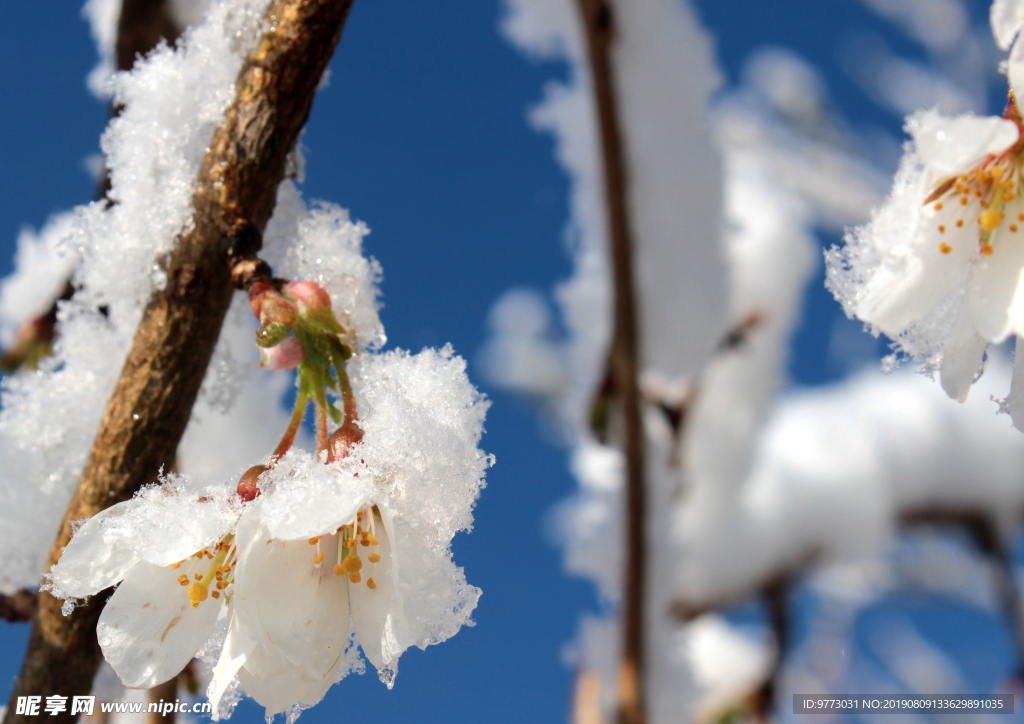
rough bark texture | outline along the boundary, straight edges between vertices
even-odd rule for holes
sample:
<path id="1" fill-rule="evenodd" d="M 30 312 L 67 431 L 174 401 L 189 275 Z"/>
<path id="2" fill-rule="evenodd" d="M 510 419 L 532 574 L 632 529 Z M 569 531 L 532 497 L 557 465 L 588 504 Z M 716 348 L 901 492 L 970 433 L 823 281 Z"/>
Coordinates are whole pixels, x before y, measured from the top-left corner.
<path id="1" fill-rule="evenodd" d="M 203 161 L 194 196 L 193 228 L 180 238 L 166 261 L 167 288 L 155 293 L 148 304 L 74 496 L 51 553 L 50 562 L 55 562 L 70 538 L 71 522 L 127 499 L 143 485 L 155 481 L 160 467 L 171 467 L 232 297 L 232 263 L 238 242 L 259 237 L 272 212 L 278 186 L 284 175 L 286 160 L 308 116 L 314 93 L 339 37 L 352 0 L 274 0 L 268 11 L 268 31 L 241 69 L 234 100 Z M 4 720 L 6 724 L 28 721 L 29 717 L 16 714 L 17 696 L 58 694 L 69 696 L 88 694 L 101 657 L 94 628 L 102 606 L 101 596 L 64 618 L 60 601 L 45 593 L 40 600 L 23 666 Z M 78 718 L 65 713 L 51 720 L 69 722 Z"/>
<path id="2" fill-rule="evenodd" d="M 638 382 L 639 318 L 636 298 L 632 240 L 628 206 L 626 162 L 618 118 L 615 82 L 610 56 L 615 35 L 612 7 L 606 0 L 578 0 L 584 22 L 600 127 L 614 286 L 614 325 L 609 367 L 623 418 L 623 439 L 627 472 L 626 563 L 622 620 L 623 646 L 619 682 L 619 721 L 623 724 L 642 724 L 646 719 L 644 702 L 646 573 L 646 495 L 644 471 L 644 443 Z"/>

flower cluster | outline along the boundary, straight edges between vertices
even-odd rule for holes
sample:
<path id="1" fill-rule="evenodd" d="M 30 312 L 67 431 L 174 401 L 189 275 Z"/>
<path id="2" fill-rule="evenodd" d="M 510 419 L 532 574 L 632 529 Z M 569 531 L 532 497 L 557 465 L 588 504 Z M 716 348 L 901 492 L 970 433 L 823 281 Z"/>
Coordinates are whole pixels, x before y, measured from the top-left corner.
<path id="1" fill-rule="evenodd" d="M 208 692 L 217 719 L 230 713 L 230 691 L 236 682 L 271 714 L 311 707 L 358 663 L 351 636 L 390 689 L 401 654 L 411 646 L 423 647 L 447 639 L 468 622 L 480 594 L 451 560 L 450 543 L 456 531 L 469 528 L 472 508 L 491 458 L 478 449 L 487 403 L 466 380 L 464 362 L 448 349 L 352 356 L 358 346 L 333 313 L 330 295 L 314 281 L 255 285 L 250 292 L 251 306 L 261 325 L 256 337 L 265 367 L 298 370 L 298 393 L 291 421 L 275 451 L 245 472 L 236 485 L 190 491 L 176 475 L 97 515 L 80 527 L 49 576 L 51 589 L 69 608 L 78 600 L 120 582 L 101 615 L 97 630 L 103 653 L 127 687 L 151 687 L 176 675 L 221 627 L 227 631 Z M 317 450 L 315 455 L 292 447 L 310 398 L 316 410 Z"/>

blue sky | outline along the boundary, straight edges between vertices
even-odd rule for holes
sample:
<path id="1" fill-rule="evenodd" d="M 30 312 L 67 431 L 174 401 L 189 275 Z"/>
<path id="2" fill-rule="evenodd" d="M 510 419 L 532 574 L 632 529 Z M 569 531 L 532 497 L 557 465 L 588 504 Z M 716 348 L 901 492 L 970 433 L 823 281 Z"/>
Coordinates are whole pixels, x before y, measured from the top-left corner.
<path id="1" fill-rule="evenodd" d="M 525 405 L 498 390 L 489 389 L 472 362 L 484 339 L 489 306 L 506 288 L 526 285 L 546 292 L 571 271 L 561 240 L 567 213 L 567 180 L 553 160 L 551 140 L 530 130 L 524 116 L 546 79 L 564 73 L 564 67 L 525 61 L 497 33 L 500 5 L 496 0 L 361 0 L 356 2 L 331 70 L 330 86 L 318 95 L 303 143 L 307 148 L 306 196 L 339 202 L 372 229 L 366 249 L 383 264 L 384 321 L 391 346 L 415 349 L 449 342 L 471 362 L 471 374 L 493 400 L 483 447 L 498 457 L 477 509 L 475 531 L 456 537 L 455 555 L 470 581 L 484 590 L 475 622 L 447 643 L 403 656 L 395 689 L 389 692 L 371 675 L 348 678 L 302 721 L 334 721 L 342 716 L 420 722 L 546 722 L 566 719 L 571 673 L 561 662 L 561 650 L 573 637 L 578 613 L 597 604 L 587 584 L 562 574 L 559 554 L 543 540 L 545 512 L 574 489 L 565 458 Z M 84 77 L 96 60 L 92 42 L 73 2 L 55 4 L 10 3 L 0 30 L 0 90 L 6 107 L 0 117 L 0 165 L 6 178 L 0 196 L 0 274 L 8 274 L 17 231 L 24 225 L 40 226 L 51 213 L 88 201 L 95 187 L 82 162 L 95 151 L 108 111 L 85 90 Z M 718 57 L 729 84 L 737 83 L 745 56 L 762 45 L 777 44 L 791 48 L 823 70 L 837 110 L 852 126 L 879 125 L 897 133 L 900 120 L 874 105 L 840 71 L 834 40 L 851 27 L 873 27 L 904 55 L 923 57 L 923 51 L 851 0 L 699 0 L 698 9 L 717 41 Z M 821 285 L 811 286 L 790 369 L 795 384 L 819 384 L 837 379 L 843 369 L 827 357 L 828 340 L 842 313 Z M 0 686 L 5 700 L 27 635 L 26 627 L 1 624 Z M 250 703 L 238 710 L 236 721 L 258 721 L 262 710 Z M 974 7 L 983 16 L 988 6 L 979 0 Z"/>

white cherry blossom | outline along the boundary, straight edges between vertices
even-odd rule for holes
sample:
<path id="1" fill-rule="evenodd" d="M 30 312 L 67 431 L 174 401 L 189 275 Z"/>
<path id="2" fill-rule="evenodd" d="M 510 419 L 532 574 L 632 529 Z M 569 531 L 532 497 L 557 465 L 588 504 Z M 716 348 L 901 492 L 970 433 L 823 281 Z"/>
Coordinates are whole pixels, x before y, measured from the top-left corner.
<path id="1" fill-rule="evenodd" d="M 466 380 L 464 362 L 447 351 L 426 350 L 417 355 L 400 352 L 364 356 L 351 363 L 352 383 L 359 406 L 358 434 L 345 436 L 343 427 L 334 435 L 329 461 L 294 448 L 258 478 L 262 493 L 239 520 L 237 535 L 238 562 L 228 635 L 208 693 L 218 717 L 220 702 L 236 676 L 244 691 L 267 709 L 267 716 L 312 706 L 354 666 L 348 645 L 352 631 L 366 657 L 389 688 L 393 685 L 400 655 L 411 646 L 425 647 L 448 639 L 467 623 L 480 594 L 451 559 L 450 542 L 456 531 L 470 527 L 472 507 L 491 459 L 478 449 L 487 403 Z"/>
<path id="2" fill-rule="evenodd" d="M 1024 333 L 1024 287 L 1020 284 L 1024 263 L 1024 151 L 1020 139 L 1021 118 L 1012 101 L 1004 118 L 965 116 L 950 119 L 930 110 L 911 117 L 906 125 L 912 141 L 898 171 L 891 195 L 869 224 L 849 232 L 844 249 L 832 249 L 827 255 L 829 267 L 828 285 L 850 314 L 894 339 L 904 353 L 940 370 L 942 385 L 949 396 L 964 402 L 983 362 L 987 345 Z M 1008 407 L 1017 427 L 1024 425 L 1024 414 L 1013 394 Z"/>
<path id="3" fill-rule="evenodd" d="M 229 593 L 234 571 L 233 530 L 241 508 L 229 487 L 208 489 L 201 494 L 186 489 L 179 481 L 147 488 L 134 498 L 106 509 L 85 522 L 73 537 L 47 578 L 47 587 L 54 596 L 65 599 L 64 611 L 68 613 L 78 600 L 120 583 L 104 607 L 97 626 L 97 637 L 105 657 L 128 688 L 150 688 L 178 674 L 208 639 Z"/>

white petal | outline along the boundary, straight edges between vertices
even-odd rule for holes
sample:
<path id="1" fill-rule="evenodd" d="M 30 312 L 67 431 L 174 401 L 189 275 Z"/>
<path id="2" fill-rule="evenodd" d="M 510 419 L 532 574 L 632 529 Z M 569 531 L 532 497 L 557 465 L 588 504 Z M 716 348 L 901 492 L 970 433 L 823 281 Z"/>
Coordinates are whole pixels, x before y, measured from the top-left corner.
<path id="1" fill-rule="evenodd" d="M 276 647 L 284 658 L 320 681 L 343 656 L 350 628 L 346 580 L 333 574 L 333 567 L 337 550 L 333 535 L 321 542 L 325 558 L 319 566 L 312 561 L 317 551 L 307 540 L 287 541 L 272 539 L 266 527 L 261 525 L 260 534 L 237 569 L 234 603 L 241 625 L 266 647 Z"/>
<path id="2" fill-rule="evenodd" d="M 1008 411 L 1015 427 L 1019 430 L 1024 431 L 1024 344 L 1019 336 L 1016 341 L 1014 369 L 1011 384 L 1011 388 L 1007 402 Z"/>
<path id="3" fill-rule="evenodd" d="M 990 10 L 990 21 L 992 32 L 998 46 L 1004 50 L 1008 49 L 1024 23 L 1024 0 L 994 0 Z"/>
<path id="4" fill-rule="evenodd" d="M 480 590 L 467 584 L 461 570 L 453 564 L 447 552 L 432 549 L 419 533 L 401 519 L 393 516 L 385 505 L 378 505 L 383 525 L 378 527 L 381 561 L 374 572 L 372 564 L 363 568 L 363 582 L 350 586 L 353 624 L 364 653 L 390 688 L 398 657 L 413 644 L 421 648 L 449 639 L 467 622 L 480 594 Z M 373 576 L 378 588 L 370 590 L 365 584 L 367 576 Z"/>
<path id="5" fill-rule="evenodd" d="M 237 623 L 237 618 L 233 615 L 221 654 L 215 667 L 207 692 L 208 698 L 211 704 L 213 719 L 218 720 L 220 702 L 239 670 L 251 654 L 256 645 L 255 641 L 243 633 Z"/>
<path id="6" fill-rule="evenodd" d="M 1014 45 L 1007 61 L 1007 73 L 1010 87 L 1019 93 L 1019 89 L 1024 89 L 1024 44 L 1019 39 Z"/>
<path id="7" fill-rule="evenodd" d="M 974 381 L 987 346 L 987 341 L 976 332 L 968 309 L 961 309 L 944 349 L 940 371 L 941 383 L 944 391 L 952 398 L 964 403 Z"/>
<path id="8" fill-rule="evenodd" d="M 129 571 L 104 608 L 97 626 L 97 636 L 105 657 L 128 688 L 150 688 L 167 680 L 181 671 L 208 638 L 222 606 L 221 601 L 210 598 L 195 608 L 191 607 L 185 588 L 176 579 L 183 569 L 155 566 L 143 561 L 138 563 Z"/>
<path id="9" fill-rule="evenodd" d="M 61 593 L 77 598 L 92 595 L 117 583 L 139 559 L 134 551 L 120 542 L 106 540 L 104 522 L 120 516 L 135 505 L 137 501 L 125 501 L 102 511 L 87 521 L 75 534 L 63 552 L 52 573 L 52 580 Z"/>
<path id="10" fill-rule="evenodd" d="M 228 502 L 226 494 L 200 496 L 194 492 L 165 485 L 147 489 L 134 500 L 137 505 L 118 518 L 105 523 L 107 540 L 132 547 L 139 557 L 155 565 L 164 566 L 180 561 L 217 542 L 233 528 L 238 515 Z"/>
<path id="11" fill-rule="evenodd" d="M 297 452 L 286 455 L 263 479 L 265 483 L 274 485 L 274 489 L 266 496 L 269 502 L 263 508 L 264 521 L 274 537 L 289 540 L 305 539 L 332 532 L 342 525 L 351 523 L 360 509 L 365 506 L 373 490 L 373 481 L 367 476 L 358 476 L 338 465 L 324 465 L 311 456 Z"/>
<path id="12" fill-rule="evenodd" d="M 285 661 L 277 650 L 260 645 L 256 647 L 243 668 L 238 673 L 241 685 L 249 695 L 265 708 L 268 717 L 288 710 L 294 705 L 302 702 L 312 688 L 317 687 L 319 683 L 304 674 L 301 669 Z"/>
<path id="13" fill-rule="evenodd" d="M 979 333 L 989 341 L 997 344 L 1002 342 L 1013 330 L 1016 315 L 1015 301 L 1020 293 L 1021 277 L 1024 270 L 1024 232 L 1010 232 L 1004 223 L 993 232 L 990 242 L 994 252 L 988 256 L 980 256 L 975 263 L 968 289 L 968 303 L 975 326 Z M 1014 216 L 1024 210 L 1024 203 L 1016 201 L 1007 207 L 1007 214 Z"/>
<path id="14" fill-rule="evenodd" d="M 876 326 L 890 336 L 895 336 L 921 320 L 936 303 L 967 279 L 977 247 L 977 212 L 981 208 L 973 204 L 964 218 L 966 224 L 958 229 L 951 221 L 945 234 L 938 232 L 939 219 L 930 211 L 919 211 L 913 247 L 886 254 L 881 265 L 866 285 L 856 311 L 858 318 Z M 944 255 L 940 249 L 942 242 L 950 245 L 950 251 Z"/>
<path id="15" fill-rule="evenodd" d="M 954 118 L 945 117 L 933 111 L 924 111 L 908 119 L 907 130 L 913 138 L 915 147 L 920 158 L 931 171 L 935 179 L 964 172 L 972 165 L 989 154 L 1002 152 L 1016 142 L 1020 133 L 1015 123 L 998 117 L 965 115 Z"/>
<path id="16" fill-rule="evenodd" d="M 395 662 L 409 645 L 405 631 L 401 594 L 396 584 L 397 566 L 394 558 L 391 541 L 393 536 L 392 517 L 386 507 L 380 506 L 381 517 L 376 517 L 377 524 L 376 537 L 380 543 L 376 550 L 382 560 L 375 563 L 364 562 L 361 583 L 349 585 L 349 596 L 351 604 L 353 626 L 365 656 L 378 671 Z M 372 577 L 376 585 L 376 589 L 370 589 L 366 582 Z M 399 635 L 403 639 L 401 644 L 398 639 Z"/>

